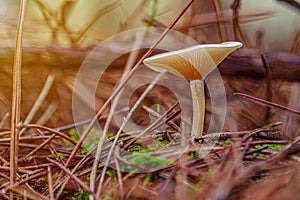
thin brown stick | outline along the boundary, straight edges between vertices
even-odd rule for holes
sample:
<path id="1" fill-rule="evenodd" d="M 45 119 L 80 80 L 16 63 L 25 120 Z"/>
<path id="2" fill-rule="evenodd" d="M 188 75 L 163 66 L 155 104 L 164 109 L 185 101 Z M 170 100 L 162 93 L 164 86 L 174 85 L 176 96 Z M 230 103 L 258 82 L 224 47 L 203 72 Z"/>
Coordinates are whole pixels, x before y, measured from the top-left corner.
<path id="1" fill-rule="evenodd" d="M 23 181 L 18 182 L 13 185 L 11 185 L 5 189 L 7 190 L 7 191 L 22 185 L 29 182 L 29 181 L 34 180 L 40 177 L 47 175 L 48 172 L 47 171 L 43 171 L 43 172 L 38 173 L 26 178 L 26 179 L 21 180 Z"/>
<path id="2" fill-rule="evenodd" d="M 48 185 L 50 200 L 54 200 L 53 184 L 52 181 L 52 172 L 51 167 L 49 164 L 47 169 L 48 171 Z"/>
<path id="3" fill-rule="evenodd" d="M 48 136 L 27 136 L 25 137 L 19 137 L 19 141 L 33 141 L 47 139 L 50 137 Z M 2 143 L 9 142 L 10 140 L 10 138 L 2 138 L 4 139 L 0 139 L 0 143 Z"/>
<path id="4" fill-rule="evenodd" d="M 120 199 L 123 199 L 124 196 L 123 183 L 121 169 L 119 161 L 119 160 L 116 158 L 120 156 L 120 150 L 118 147 L 116 151 L 115 150 L 115 154 L 116 154 L 114 158 L 116 166 L 118 180 L 120 191 Z"/>
<path id="5" fill-rule="evenodd" d="M 271 102 L 255 97 L 242 93 L 233 93 L 234 96 L 237 96 L 243 98 L 248 99 L 256 103 L 271 107 L 272 107 L 285 111 L 289 112 L 293 114 L 297 114 L 295 115 L 300 116 L 300 111 L 290 108 L 284 106 Z"/>
<path id="6" fill-rule="evenodd" d="M 59 199 L 61 194 L 62 194 L 63 191 L 70 179 L 69 175 L 68 177 L 65 178 L 65 181 L 61 181 L 55 186 L 54 191 L 56 191 L 60 186 L 60 190 L 57 192 L 56 197 L 55 199 Z M 76 165 L 72 170 L 72 173 L 74 173 L 81 167 L 90 159 L 93 152 L 94 151 L 91 151 L 83 157 Z"/>
<path id="7" fill-rule="evenodd" d="M 57 162 L 56 162 L 49 158 L 46 159 L 49 161 L 60 168 L 62 170 L 72 179 L 82 187 L 85 191 L 90 193 L 95 199 L 100 199 L 98 198 L 97 198 L 94 192 L 90 190 L 88 186 L 86 185 L 76 176 L 68 169 L 64 167 L 64 166 Z"/>
<path id="8" fill-rule="evenodd" d="M 176 104 L 175 104 L 168 110 L 162 115 L 161 116 L 161 117 L 157 119 L 150 125 L 138 135 L 128 142 L 121 150 L 121 152 L 125 151 L 125 150 L 141 137 L 148 132 L 154 129 L 156 129 L 154 128 L 158 126 L 157 125 L 161 123 L 165 123 L 166 122 L 161 122 L 165 116 L 166 117 L 171 111 L 173 111 L 179 103 L 178 101 Z"/>
<path id="9" fill-rule="evenodd" d="M 25 125 L 24 127 L 31 128 L 35 128 L 48 131 L 65 139 L 66 139 L 73 144 L 76 145 L 76 141 L 73 140 L 73 139 L 66 135 L 62 133 L 57 130 L 52 129 L 41 125 L 31 124 L 27 124 L 29 125 Z"/>
<path id="10" fill-rule="evenodd" d="M 161 116 L 161 115 L 152 109 L 144 105 L 142 105 L 142 108 L 156 118 L 162 117 Z M 180 127 L 177 126 L 174 122 L 170 121 L 166 122 L 166 124 L 171 128 L 177 131 L 177 132 L 181 132 Z"/>
<path id="11" fill-rule="evenodd" d="M 26 160 L 27 159 L 31 156 L 33 155 L 42 148 L 48 144 L 54 139 L 56 135 L 54 134 L 53 133 L 51 137 L 50 137 L 37 147 L 27 154 L 27 155 L 20 159 L 20 161 Z"/>
<path id="12" fill-rule="evenodd" d="M 60 158 L 56 150 L 55 151 L 55 147 L 50 143 L 51 144 L 47 144 L 47 145 L 49 149 L 49 150 L 56 160 L 57 160 L 61 163 L 65 163 L 64 162 L 61 157 Z M 41 130 L 37 129 L 38 133 L 42 136 L 45 136 L 43 132 Z"/>
<path id="13" fill-rule="evenodd" d="M 133 75 L 142 63 L 145 58 L 149 57 L 154 50 L 155 48 L 167 34 L 175 25 L 195 0 L 190 0 L 181 11 L 178 16 L 174 19 L 157 40 L 150 48 L 141 58 L 135 65 L 129 73 L 126 79 L 119 84 L 112 94 L 106 101 L 97 113 L 87 128 L 82 135 L 74 148 L 65 165 L 67 167 L 69 166 L 73 158 L 77 152 L 80 148 L 83 142 L 90 132 L 99 118 L 115 96 L 117 95 Z"/>
<path id="14" fill-rule="evenodd" d="M 44 163 L 46 164 L 34 165 L 22 167 L 19 167 L 19 170 L 30 170 L 31 171 L 37 169 L 44 168 L 49 166 L 49 163 Z"/>
<path id="15" fill-rule="evenodd" d="M 21 77 L 22 55 L 22 42 L 23 28 L 25 17 L 26 4 L 27 2 L 26 0 L 22 0 L 20 4 L 19 16 L 17 28 L 16 44 L 16 48 L 14 57 L 13 72 L 13 86 L 12 95 L 11 126 L 11 130 L 10 153 L 10 185 L 15 184 L 16 180 L 18 164 L 17 162 L 18 158 L 18 125 L 20 120 L 21 102 Z M 14 198 L 12 191 L 10 194 L 10 199 Z"/>

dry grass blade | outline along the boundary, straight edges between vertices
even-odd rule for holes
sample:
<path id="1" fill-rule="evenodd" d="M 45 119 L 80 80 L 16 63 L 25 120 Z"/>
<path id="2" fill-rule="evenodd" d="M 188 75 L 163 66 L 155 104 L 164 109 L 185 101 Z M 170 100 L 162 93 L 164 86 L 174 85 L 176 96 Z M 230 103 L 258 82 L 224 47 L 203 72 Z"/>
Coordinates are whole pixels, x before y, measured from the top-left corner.
<path id="1" fill-rule="evenodd" d="M 80 138 L 70 156 L 67 161 L 65 166 L 67 167 L 70 165 L 71 161 L 77 152 L 80 148 L 83 142 L 90 132 L 91 130 L 94 126 L 98 119 L 102 114 L 106 108 L 115 97 L 125 86 L 125 85 L 133 75 L 142 63 L 145 58 L 149 57 L 154 50 L 155 48 L 168 33 L 175 25 L 178 21 L 188 9 L 194 1 L 195 0 L 190 0 L 176 17 L 165 30 L 157 40 L 150 48 L 141 58 L 135 65 L 129 73 L 127 77 L 114 91 L 112 95 L 108 98 L 104 104 L 97 113 L 85 131 Z"/>
<path id="2" fill-rule="evenodd" d="M 18 159 L 18 140 L 19 134 L 18 125 L 20 120 L 21 102 L 21 77 L 22 55 L 22 42 L 23 28 L 25 17 L 26 6 L 27 0 L 22 0 L 20 6 L 19 17 L 17 29 L 16 48 L 14 57 L 13 74 L 13 80 L 12 103 L 11 120 L 11 124 L 10 159 L 10 183 L 11 185 L 15 184 L 18 165 L 17 161 Z M 10 193 L 10 199 L 13 199 L 13 193 Z"/>

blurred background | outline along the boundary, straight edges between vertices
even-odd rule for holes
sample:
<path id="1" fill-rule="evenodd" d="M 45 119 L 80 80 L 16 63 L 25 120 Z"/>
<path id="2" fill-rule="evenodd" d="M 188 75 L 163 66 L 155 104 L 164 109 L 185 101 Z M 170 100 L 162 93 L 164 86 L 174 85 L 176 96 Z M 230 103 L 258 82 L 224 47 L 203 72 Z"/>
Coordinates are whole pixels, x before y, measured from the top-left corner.
<path id="1" fill-rule="evenodd" d="M 228 94 L 228 111 L 224 130 L 241 130 L 259 127 L 271 122 L 287 120 L 289 125 L 285 127 L 290 135 L 295 135 L 299 121 L 288 114 L 243 100 L 233 96 L 232 92 L 243 92 L 300 110 L 299 100 L 299 78 L 295 77 L 299 74 L 300 22 L 300 8 L 282 0 L 254 0 L 248 1 L 220 0 L 206 0 L 204 1 L 195 1 L 191 8 L 184 15 L 176 25 L 174 29 L 192 37 L 200 43 L 218 43 L 231 40 L 244 42 L 244 48 L 240 51 L 227 59 L 220 67 L 225 83 Z M 30 123 L 41 123 L 53 127 L 61 126 L 72 122 L 72 112 L 71 107 L 74 78 L 81 63 L 89 52 L 100 42 L 120 32 L 140 27 L 167 27 L 188 1 L 184 0 L 55 0 L 29 0 L 27 9 L 24 33 L 24 58 L 22 72 L 22 119 L 24 120 L 38 97 L 49 75 L 55 79 L 47 96 Z M 4 119 L 10 113 L 11 97 L 11 77 L 19 1 L 13 0 L 0 0 L 0 118 Z M 113 63 L 110 70 L 116 70 L 105 75 L 101 80 L 108 92 L 100 92 L 96 107 L 100 107 L 111 92 L 119 79 L 128 55 Z M 260 56 L 262 52 L 266 54 L 271 69 L 274 73 L 271 78 L 272 86 L 266 81 L 267 73 Z M 2 128 L 9 128 L 9 120 L 3 120 Z"/>

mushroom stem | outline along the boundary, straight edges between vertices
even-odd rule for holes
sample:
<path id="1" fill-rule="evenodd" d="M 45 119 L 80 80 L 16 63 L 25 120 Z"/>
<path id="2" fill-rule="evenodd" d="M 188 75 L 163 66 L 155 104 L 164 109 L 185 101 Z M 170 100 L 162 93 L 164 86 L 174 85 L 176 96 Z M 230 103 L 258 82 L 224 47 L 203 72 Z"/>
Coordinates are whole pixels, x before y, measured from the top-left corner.
<path id="1" fill-rule="evenodd" d="M 204 81 L 202 80 L 192 80 L 190 83 L 190 87 L 191 91 L 193 108 L 193 118 L 191 134 L 193 140 L 194 139 L 200 136 L 202 136 L 203 132 L 204 123 L 205 107 L 205 102 L 204 85 Z"/>

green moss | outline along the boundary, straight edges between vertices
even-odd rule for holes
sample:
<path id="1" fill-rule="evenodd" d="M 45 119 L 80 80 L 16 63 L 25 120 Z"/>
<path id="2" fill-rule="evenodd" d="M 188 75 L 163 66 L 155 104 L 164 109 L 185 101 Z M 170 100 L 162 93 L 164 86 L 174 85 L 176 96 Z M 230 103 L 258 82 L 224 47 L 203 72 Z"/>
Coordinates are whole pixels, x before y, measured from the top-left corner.
<path id="1" fill-rule="evenodd" d="M 89 200 L 89 193 L 82 190 L 80 190 L 75 193 L 74 194 L 72 198 L 72 200 Z"/>
<path id="2" fill-rule="evenodd" d="M 58 152 L 57 153 L 58 157 L 63 160 L 67 160 L 63 155 L 62 153 Z"/>
<path id="3" fill-rule="evenodd" d="M 265 158 L 267 156 L 265 154 L 261 153 L 253 153 L 252 156 L 256 157 Z"/>
<path id="4" fill-rule="evenodd" d="M 41 178 L 42 181 L 47 181 L 47 176 L 44 176 L 42 177 Z"/>
<path id="5" fill-rule="evenodd" d="M 143 168 L 152 168 L 150 169 L 164 167 L 169 165 L 172 161 L 168 159 L 157 156 L 153 156 L 149 153 L 145 153 L 133 152 L 132 154 L 125 157 L 126 160 L 131 163 L 135 165 L 139 166 Z M 127 167 L 130 169 L 133 167 Z"/>
<path id="6" fill-rule="evenodd" d="M 284 145 L 278 144 L 270 144 L 268 147 L 268 149 L 276 151 L 279 151 L 283 149 L 284 147 Z"/>
<path id="7" fill-rule="evenodd" d="M 54 173 L 56 174 L 53 174 L 52 178 L 55 179 L 57 179 L 59 175 L 59 173 Z"/>
<path id="8" fill-rule="evenodd" d="M 190 152 L 188 155 L 188 158 L 193 158 L 199 156 L 199 151 L 192 151 L 194 152 Z"/>
<path id="9" fill-rule="evenodd" d="M 215 144 L 222 146 L 231 145 L 232 145 L 233 142 L 229 139 L 228 139 L 224 141 L 218 141 L 220 140 L 216 141 L 215 140 Z"/>
<path id="10" fill-rule="evenodd" d="M 266 179 L 266 176 L 265 176 L 259 175 L 261 176 L 256 176 L 251 178 L 250 181 L 252 183 L 256 183 L 261 182 Z"/>
<path id="11" fill-rule="evenodd" d="M 106 194 L 104 196 L 103 194 L 103 199 L 106 200 L 112 200 L 114 199 L 110 196 Z"/>
<path id="12" fill-rule="evenodd" d="M 116 171 L 114 170 L 108 170 L 106 171 L 106 175 L 107 175 L 111 177 L 115 176 L 116 175 Z"/>
<path id="13" fill-rule="evenodd" d="M 284 147 L 284 145 L 280 144 L 259 144 L 254 146 L 256 147 L 254 148 L 260 149 L 258 148 L 262 148 L 266 146 L 267 146 L 269 150 L 279 151 L 283 149 Z"/>
<path id="14" fill-rule="evenodd" d="M 149 174 L 145 176 L 143 183 L 143 185 L 147 185 L 149 183 L 154 179 L 155 175 L 151 174 Z"/>
<path id="15" fill-rule="evenodd" d="M 140 152 L 141 153 L 149 151 L 147 147 L 140 145 L 136 145 L 132 147 L 128 150 L 131 152 Z"/>

